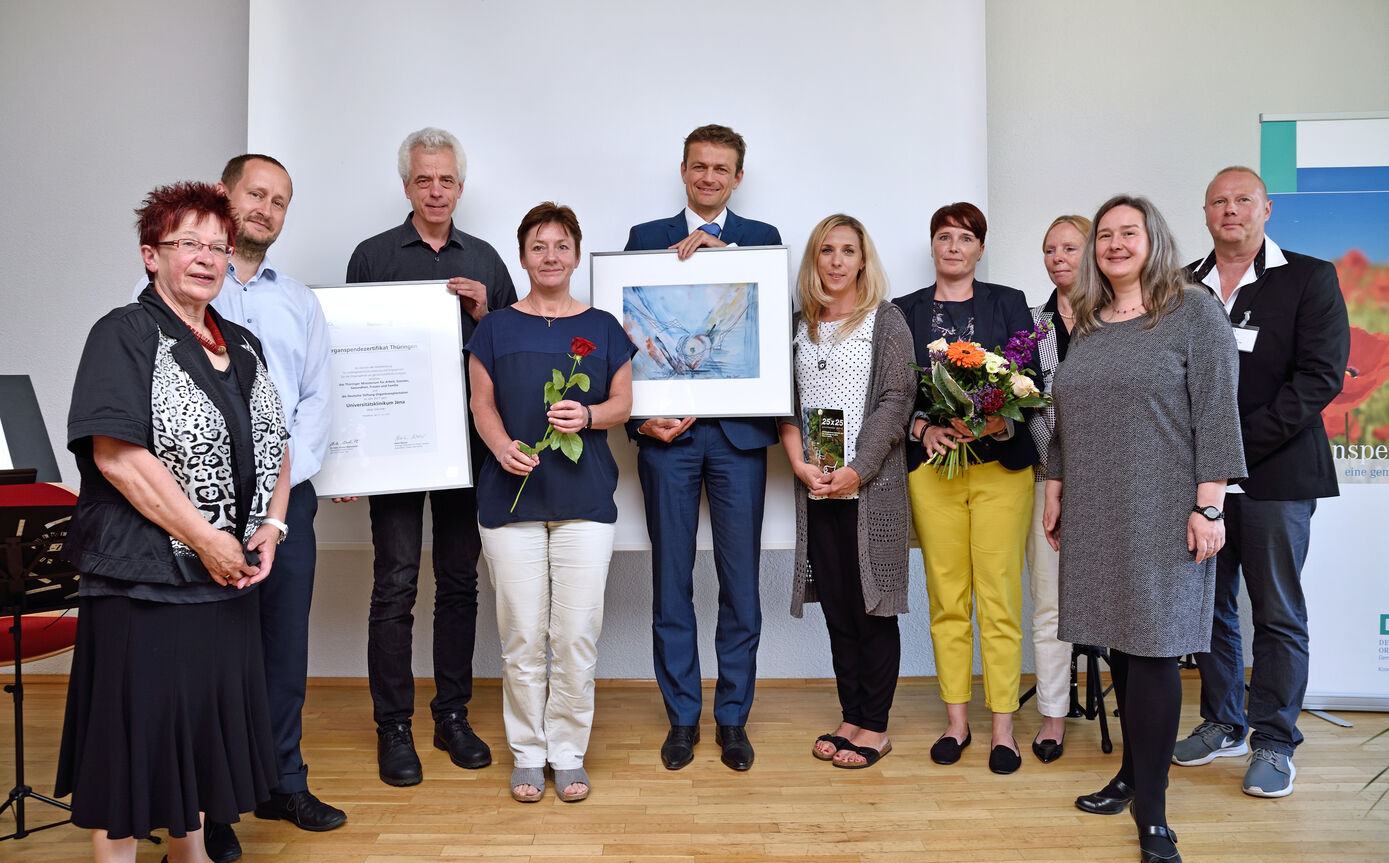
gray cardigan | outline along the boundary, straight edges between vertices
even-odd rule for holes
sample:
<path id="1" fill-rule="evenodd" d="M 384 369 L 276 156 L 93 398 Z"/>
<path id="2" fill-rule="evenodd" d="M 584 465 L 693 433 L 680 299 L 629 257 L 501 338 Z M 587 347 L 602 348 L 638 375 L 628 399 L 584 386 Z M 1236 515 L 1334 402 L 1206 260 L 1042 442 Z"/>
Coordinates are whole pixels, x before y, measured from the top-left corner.
<path id="1" fill-rule="evenodd" d="M 873 357 L 867 397 L 854 460 L 848 465 L 860 476 L 857 540 L 862 589 L 867 613 L 878 616 L 891 616 L 908 612 L 908 535 L 910 514 L 905 465 L 905 439 L 918 379 L 909 366 L 914 359 L 912 335 L 898 306 L 886 301 L 877 308 L 873 340 Z M 794 480 L 797 538 L 790 614 L 800 619 L 804 603 L 819 601 L 807 559 L 807 489 L 798 478 Z M 784 418 L 782 422 L 800 426 L 801 402 L 797 386 L 794 418 Z M 799 325 L 799 312 L 792 327 Z"/>

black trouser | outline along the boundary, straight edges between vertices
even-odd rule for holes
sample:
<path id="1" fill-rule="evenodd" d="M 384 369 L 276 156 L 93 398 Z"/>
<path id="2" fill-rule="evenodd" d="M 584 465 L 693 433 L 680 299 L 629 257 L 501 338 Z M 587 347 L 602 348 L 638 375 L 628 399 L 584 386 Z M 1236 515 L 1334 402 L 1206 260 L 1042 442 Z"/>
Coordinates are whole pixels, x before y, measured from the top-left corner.
<path id="1" fill-rule="evenodd" d="M 413 617 L 421 555 L 424 492 L 372 495 L 369 500 L 375 558 L 373 569 L 374 579 L 368 625 L 368 673 L 376 723 L 410 722 L 414 707 L 414 680 L 411 661 Z M 472 691 L 472 670 L 477 604 L 477 565 L 481 549 L 474 489 L 464 488 L 429 491 L 433 522 L 433 558 L 435 586 L 433 629 L 433 654 L 436 695 L 430 706 L 435 719 L 453 711 L 465 716 Z"/>
<path id="2" fill-rule="evenodd" d="M 807 507 L 808 523 L 807 553 L 812 576 L 829 633 L 832 660 L 844 722 L 874 732 L 886 731 L 900 668 L 900 635 L 896 616 L 877 616 L 866 613 L 858 557 L 857 529 L 858 500 L 810 500 Z"/>
<path id="3" fill-rule="evenodd" d="M 1169 769 L 1179 727 L 1182 695 L 1180 674 L 1176 657 L 1153 658 L 1133 655 L 1110 649 L 1109 661 L 1118 702 L 1123 748 L 1122 764 L 1117 778 L 1134 789 L 1133 814 L 1139 826 L 1166 826 L 1165 804 Z"/>

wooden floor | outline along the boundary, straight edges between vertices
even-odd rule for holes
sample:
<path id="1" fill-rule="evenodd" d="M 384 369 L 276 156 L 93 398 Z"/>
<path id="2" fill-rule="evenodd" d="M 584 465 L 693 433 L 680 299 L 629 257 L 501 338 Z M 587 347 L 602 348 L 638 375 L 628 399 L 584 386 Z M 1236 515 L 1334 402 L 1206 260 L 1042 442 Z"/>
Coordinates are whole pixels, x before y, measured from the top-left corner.
<path id="1" fill-rule="evenodd" d="M 978 692 L 971 715 L 976 742 L 956 766 L 931 764 L 926 752 L 944 726 L 934 680 L 907 679 L 899 687 L 891 731 L 895 749 L 876 768 L 860 771 L 839 770 L 810 757 L 813 737 L 834 727 L 837 714 L 833 683 L 826 681 L 760 681 L 749 734 L 758 752 L 754 769 L 741 775 L 721 766 L 709 723 L 693 764 L 677 773 L 663 770 L 657 756 L 667 725 L 654 682 L 599 681 L 595 729 L 586 764 L 595 784 L 592 798 L 579 804 L 559 804 L 550 788 L 541 804 L 518 805 L 508 795 L 510 764 L 502 730 L 497 681 L 479 681 L 471 712 L 473 726 L 493 746 L 498 762 L 480 772 L 459 770 L 430 745 L 429 688 L 421 681 L 416 731 L 426 780 L 415 788 L 389 788 L 377 779 L 366 681 L 314 680 L 305 713 L 305 747 L 314 792 L 349 813 L 346 826 L 323 835 L 249 817 L 238 828 L 246 859 L 391 863 L 461 858 L 514 863 L 559 863 L 576 860 L 725 863 L 768 860 L 825 863 L 898 863 L 908 861 L 1136 861 L 1138 854 L 1131 818 L 1084 815 L 1070 804 L 1075 795 L 1098 790 L 1117 769 L 1119 754 L 1100 753 L 1097 722 L 1070 721 L 1064 758 L 1048 766 L 1035 761 L 1026 746 L 1040 723 L 1030 703 L 1018 716 L 1025 766 L 1011 777 L 994 776 L 987 769 L 988 722 Z M 1297 755 L 1296 793 L 1281 800 L 1253 799 L 1240 792 L 1245 759 L 1220 759 L 1208 766 L 1172 769 L 1168 814 L 1187 862 L 1389 861 L 1389 798 L 1370 808 L 1389 783 L 1389 775 L 1363 787 L 1389 760 L 1389 734 L 1367 745 L 1366 740 L 1389 724 L 1384 714 L 1342 714 L 1356 726 L 1345 730 L 1304 713 L 1300 725 L 1308 739 Z M 28 779 L 39 791 L 51 790 L 65 689 L 63 677 L 26 679 Z M 0 843 L 0 862 L 85 860 L 90 856 L 88 832 L 65 826 Z M 0 786 L 13 784 L 12 722 L 8 696 L 0 707 Z M 1196 679 L 1187 678 L 1183 730 L 1195 726 Z M 29 804 L 28 826 L 49 821 L 50 807 Z M 144 863 L 158 861 L 165 849 L 143 842 L 138 857 Z M 0 815 L 0 834 L 13 831 L 13 818 Z"/>

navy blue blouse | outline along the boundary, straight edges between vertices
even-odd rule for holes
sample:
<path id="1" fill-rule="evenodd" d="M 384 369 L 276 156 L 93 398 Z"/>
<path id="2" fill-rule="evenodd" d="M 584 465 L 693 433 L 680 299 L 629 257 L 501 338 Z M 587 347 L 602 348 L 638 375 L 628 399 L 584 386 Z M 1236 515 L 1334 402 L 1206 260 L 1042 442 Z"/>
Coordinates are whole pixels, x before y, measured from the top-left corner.
<path id="1" fill-rule="evenodd" d="M 544 386 L 556 369 L 567 378 L 574 365 L 569 353 L 573 337 L 582 337 L 593 343 L 597 350 L 582 359 L 577 370 L 591 378 L 588 393 L 573 386 L 565 397 L 590 407 L 608 400 L 613 375 L 634 356 L 636 349 L 618 321 L 610 313 L 592 308 L 574 316 L 555 319 L 549 326 L 544 318 L 506 307 L 484 315 L 465 349 L 483 365 L 492 379 L 496 405 L 508 436 L 532 445 L 541 439 L 547 427 Z M 584 447 L 577 464 L 557 450 L 544 451 L 513 512 L 511 507 L 524 478 L 506 472 L 490 453 L 482 460 L 476 483 L 479 523 L 488 529 L 519 522 L 579 519 L 613 524 L 618 516 L 614 498 L 618 472 L 607 442 L 608 430 L 586 429 L 580 432 Z"/>

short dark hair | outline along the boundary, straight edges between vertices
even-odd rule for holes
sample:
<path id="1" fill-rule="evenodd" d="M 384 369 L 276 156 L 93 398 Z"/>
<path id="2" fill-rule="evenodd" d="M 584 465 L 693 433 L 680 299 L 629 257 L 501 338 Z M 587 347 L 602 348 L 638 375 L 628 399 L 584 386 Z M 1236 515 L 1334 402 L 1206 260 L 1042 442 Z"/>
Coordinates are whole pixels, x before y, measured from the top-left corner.
<path id="1" fill-rule="evenodd" d="M 241 178 L 247 163 L 253 160 L 265 161 L 280 168 L 288 176 L 289 172 L 281 162 L 271 156 L 255 153 L 247 153 L 234 157 L 228 161 L 222 172 L 220 180 L 229 191 L 234 188 Z"/>
<path id="2" fill-rule="evenodd" d="M 697 143 L 710 143 L 734 149 L 737 155 L 736 166 L 736 172 L 741 172 L 743 168 L 746 146 L 743 137 L 729 127 L 716 124 L 708 124 L 695 129 L 685 138 L 682 159 L 682 164 L 688 160 L 688 156 L 691 145 Z"/>
<path id="3" fill-rule="evenodd" d="M 517 231 L 519 253 L 524 257 L 526 239 L 531 230 L 545 224 L 557 224 L 567 231 L 574 241 L 576 253 L 580 250 L 582 235 L 576 215 L 570 207 L 546 201 L 534 206 L 523 218 Z"/>
<path id="4" fill-rule="evenodd" d="M 146 196 L 141 207 L 135 211 L 140 245 L 153 247 L 174 230 L 190 215 L 201 217 L 211 216 L 220 223 L 229 241 L 237 237 L 236 225 L 228 199 L 212 185 L 200 182 L 181 182 L 156 188 Z"/>
<path id="5" fill-rule="evenodd" d="M 967 202 L 955 202 L 939 208 L 933 215 L 930 222 L 930 233 L 933 238 L 941 227 L 948 226 L 963 228 L 972 232 L 982 246 L 984 243 L 987 230 L 987 223 L 983 212 L 974 204 Z"/>

